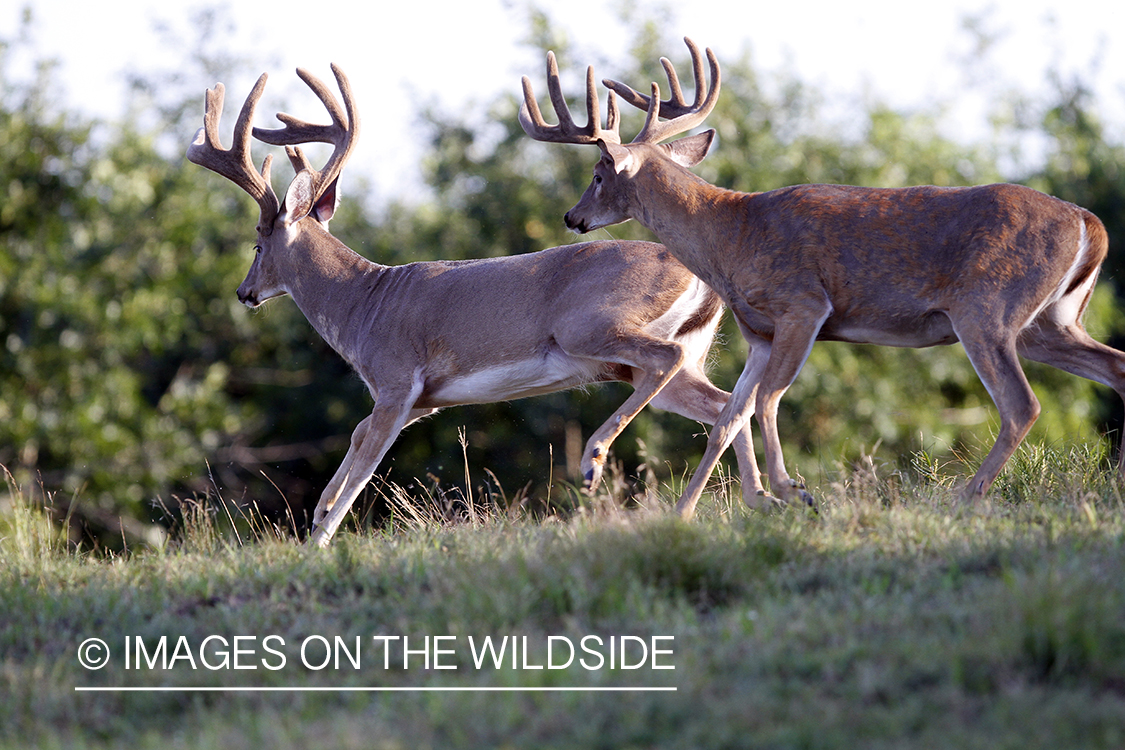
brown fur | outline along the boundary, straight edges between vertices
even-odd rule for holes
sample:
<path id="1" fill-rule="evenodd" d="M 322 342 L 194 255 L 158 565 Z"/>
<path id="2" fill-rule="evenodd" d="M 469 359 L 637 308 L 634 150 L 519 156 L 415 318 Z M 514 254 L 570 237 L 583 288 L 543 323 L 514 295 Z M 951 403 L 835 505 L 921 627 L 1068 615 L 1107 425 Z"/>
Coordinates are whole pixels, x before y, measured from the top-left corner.
<path id="1" fill-rule="evenodd" d="M 222 87 L 208 93 L 205 126 L 188 150 L 190 160 L 225 175 L 259 200 L 258 252 L 237 294 L 251 308 L 280 295 L 289 294 L 315 329 L 361 375 L 375 401 L 372 413 L 356 427 L 347 456 L 323 492 L 315 512 L 311 543 L 326 545 L 400 431 L 411 422 L 446 406 L 520 398 L 608 380 L 628 381 L 636 390 L 588 440 L 582 459 L 583 476 L 591 490 L 597 485 L 611 443 L 647 404 L 714 424 L 729 395 L 709 382 L 701 367 L 722 313 L 716 297 L 662 247 L 653 243 L 608 241 L 584 243 L 517 256 L 479 260 L 418 262 L 401 266 L 383 266 L 364 259 L 328 233 L 328 222 L 335 209 L 337 177 L 354 142 L 358 119 L 345 76 L 334 68 L 346 105 L 346 112 L 321 82 L 299 70 L 332 115 L 332 126 L 313 126 L 286 116 L 282 131 L 253 131 L 268 142 L 284 144 L 297 173 L 280 205 L 268 184 L 268 165 L 260 176 L 249 161 L 249 123 L 265 82 L 263 75 L 241 110 L 231 151 L 220 148 L 216 131 L 222 104 Z M 748 429 L 735 442 L 745 492 L 762 489 Z M 316 172 L 292 145 L 304 139 L 333 141 L 337 147 L 324 170 Z"/>
<path id="2" fill-rule="evenodd" d="M 737 193 L 712 186 L 687 170 L 705 156 L 715 134 L 711 130 L 663 146 L 641 136 L 631 144 L 599 140 L 602 158 L 594 168 L 594 180 L 564 221 L 580 233 L 635 218 L 649 228 L 686 267 L 711 286 L 731 309 L 751 347 L 750 358 L 709 441 L 707 453 L 677 505 L 682 515 L 690 516 L 719 454 L 750 416 L 759 415 L 772 491 L 783 499 L 812 499 L 788 477 L 775 424 L 778 401 L 801 369 L 815 340 L 833 340 L 919 347 L 961 342 L 1000 412 L 1002 423 L 998 440 L 963 493 L 969 500 L 983 496 L 1038 415 L 1039 405 L 1024 376 L 1017 354 L 1108 384 L 1125 399 L 1125 354 L 1091 340 L 1080 322 L 1108 246 L 1102 222 L 1084 209 L 1019 185 L 994 185 L 958 188 L 920 187 L 888 189 L 806 184 L 762 193 Z M 632 104 L 648 108 L 651 121 L 656 94 L 645 99 L 621 84 L 609 84 Z M 713 63 L 709 100 L 717 93 L 718 69 Z M 1120 467 L 1125 477 L 1125 446 Z"/>

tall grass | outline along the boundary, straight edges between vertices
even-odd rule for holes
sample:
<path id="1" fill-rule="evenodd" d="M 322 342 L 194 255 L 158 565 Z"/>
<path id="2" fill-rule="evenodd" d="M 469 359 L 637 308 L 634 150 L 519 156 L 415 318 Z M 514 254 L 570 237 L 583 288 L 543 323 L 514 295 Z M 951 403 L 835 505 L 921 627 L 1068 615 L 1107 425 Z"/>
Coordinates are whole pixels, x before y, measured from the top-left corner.
<path id="1" fill-rule="evenodd" d="M 34 489 L 20 484 L 6 467 L 0 467 L 7 493 L 0 498 L 0 550 L 7 561 L 18 561 L 22 564 L 29 564 L 65 553 L 68 545 L 68 517 L 60 524 L 54 521 L 47 509 L 53 504 L 53 496 L 40 485 Z"/>
<path id="2" fill-rule="evenodd" d="M 307 549 L 248 508 L 190 505 L 166 546 L 108 558 L 69 546 L 26 494 L 0 537 L 0 747 L 411 747 L 1110 748 L 1125 745 L 1125 516 L 1118 483 L 1104 454 L 1055 446 L 1031 446 L 1009 466 L 988 504 L 960 507 L 949 471 L 921 453 L 902 466 L 865 459 L 829 470 L 814 486 L 821 507 L 758 513 L 742 508 L 736 481 L 720 476 L 691 524 L 669 514 L 682 479 L 662 483 L 611 476 L 606 491 L 590 499 L 561 482 L 552 489 L 552 506 L 538 507 L 471 466 L 464 487 L 378 485 L 375 490 L 394 511 L 386 522 L 354 525 L 325 550 Z M 117 660 L 101 671 L 84 671 L 76 661 L 77 644 L 94 635 L 114 645 L 127 634 L 148 639 L 277 633 L 290 648 L 308 636 L 453 636 L 462 647 L 449 658 L 459 669 L 383 669 L 379 659 L 359 670 L 292 668 L 282 670 L 126 669 Z M 673 636 L 673 670 L 475 668 L 464 644 L 468 637 L 527 636 L 540 663 L 547 637 Z M 75 685 L 463 688 L 676 687 L 676 692 L 125 693 L 75 694 Z"/>

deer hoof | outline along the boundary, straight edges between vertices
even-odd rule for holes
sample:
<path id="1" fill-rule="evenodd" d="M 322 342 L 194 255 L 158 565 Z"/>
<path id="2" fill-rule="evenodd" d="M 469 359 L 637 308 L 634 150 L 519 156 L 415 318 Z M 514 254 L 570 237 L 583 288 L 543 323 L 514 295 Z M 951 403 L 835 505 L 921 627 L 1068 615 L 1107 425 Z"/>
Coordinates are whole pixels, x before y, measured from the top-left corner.
<path id="1" fill-rule="evenodd" d="M 754 498 L 746 498 L 746 503 L 748 507 L 756 511 L 769 512 L 782 508 L 785 504 L 782 500 L 769 494 L 764 489 L 760 489 L 755 492 Z"/>
<path id="2" fill-rule="evenodd" d="M 331 539 L 330 535 L 328 535 L 323 527 L 317 523 L 308 537 L 306 543 L 309 548 L 323 548 L 327 547 Z"/>
<path id="3" fill-rule="evenodd" d="M 779 507 L 801 504 L 810 509 L 815 513 L 818 513 L 818 505 L 816 500 L 813 495 L 806 491 L 804 484 L 793 479 L 789 479 L 787 483 L 789 491 L 782 493 L 785 499 L 781 500 L 771 498 L 776 502 Z M 758 496 L 771 497 L 763 491 L 759 491 Z"/>
<path id="4" fill-rule="evenodd" d="M 594 465 L 584 474 L 583 491 L 587 496 L 593 496 L 596 488 L 600 481 L 601 470 L 598 466 Z"/>
<path id="5" fill-rule="evenodd" d="M 605 449 L 601 446 L 596 446 L 591 449 L 588 459 L 584 459 L 583 464 L 588 464 L 589 468 L 585 472 L 583 476 L 583 491 L 588 495 L 593 495 L 595 489 L 600 482 L 601 477 L 605 460 Z"/>

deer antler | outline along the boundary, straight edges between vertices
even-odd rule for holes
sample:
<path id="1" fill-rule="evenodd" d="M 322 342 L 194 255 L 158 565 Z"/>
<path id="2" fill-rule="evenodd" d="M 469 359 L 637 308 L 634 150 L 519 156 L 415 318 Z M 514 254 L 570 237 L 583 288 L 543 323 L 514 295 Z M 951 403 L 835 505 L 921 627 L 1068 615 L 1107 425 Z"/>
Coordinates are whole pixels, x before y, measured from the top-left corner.
<path id="1" fill-rule="evenodd" d="M 587 69 L 586 104 L 588 119 L 586 126 L 579 128 L 574 122 L 561 89 L 557 62 L 553 52 L 547 52 L 547 83 L 549 95 L 560 123 L 553 126 L 547 124 L 542 115 L 528 77 L 522 77 L 524 100 L 519 112 L 519 120 L 526 133 L 533 139 L 550 142 L 581 144 L 593 144 L 600 140 L 620 144 L 619 125 L 619 113 L 614 92 L 610 92 L 608 104 L 606 128 L 601 129 L 599 105 L 592 65 Z"/>
<path id="2" fill-rule="evenodd" d="M 255 168 L 250 155 L 250 124 L 256 106 L 264 90 L 268 75 L 263 73 L 242 106 L 234 131 L 233 144 L 229 150 L 222 148 L 218 134 L 218 126 L 223 108 L 225 88 L 221 82 L 207 91 L 205 97 L 204 127 L 198 130 L 186 153 L 189 161 L 213 171 L 229 179 L 253 197 L 260 207 L 258 230 L 263 236 L 269 236 L 279 209 L 279 202 L 269 181 L 272 156 L 266 155 L 260 175 Z"/>
<path id="3" fill-rule="evenodd" d="M 359 128 L 359 119 L 349 81 L 341 69 L 335 63 L 331 67 L 344 100 L 343 108 L 325 83 L 301 67 L 297 69 L 297 74 L 312 90 L 323 103 L 329 114 L 332 122 L 327 125 L 316 125 L 280 112 L 275 116 L 286 126 L 279 129 L 253 128 L 254 137 L 269 144 L 286 146 L 286 152 L 295 170 L 307 170 L 313 175 L 313 195 L 318 198 L 338 178 L 357 140 Z M 300 148 L 294 146 L 310 142 L 330 143 L 335 146 L 332 156 L 321 170 L 314 170 Z"/>
<path id="4" fill-rule="evenodd" d="M 659 98 L 659 85 L 653 82 L 651 97 L 641 94 L 623 83 L 611 80 L 602 80 L 605 86 L 620 95 L 623 100 L 636 107 L 647 111 L 646 121 L 640 133 L 634 138 L 633 143 L 657 143 L 677 134 L 685 132 L 701 123 L 711 111 L 717 102 L 721 83 L 720 69 L 715 56 L 710 48 L 706 49 L 710 70 L 711 83 L 705 94 L 703 61 L 698 48 L 690 38 L 684 37 L 691 54 L 695 83 L 695 101 L 689 106 L 684 99 L 678 77 L 671 62 L 665 58 L 659 59 L 667 75 L 670 89 L 670 98 L 662 103 Z M 666 122 L 659 122 L 660 117 L 669 118 Z"/>

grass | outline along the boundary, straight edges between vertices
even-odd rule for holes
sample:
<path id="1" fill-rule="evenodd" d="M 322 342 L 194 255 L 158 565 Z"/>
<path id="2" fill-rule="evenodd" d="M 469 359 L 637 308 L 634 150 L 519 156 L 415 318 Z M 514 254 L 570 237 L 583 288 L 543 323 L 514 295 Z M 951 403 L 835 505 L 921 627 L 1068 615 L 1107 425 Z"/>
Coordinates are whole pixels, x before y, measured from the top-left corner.
<path id="1" fill-rule="evenodd" d="M 262 522 L 233 531 L 228 516 L 197 508 L 166 547 L 111 558 L 72 550 L 16 486 L 0 544 L 0 747 L 250 748 L 254 747 L 421 748 L 481 747 L 594 748 L 1112 748 L 1125 746 L 1125 507 L 1103 455 L 1033 445 L 1023 450 L 982 508 L 960 508 L 943 469 L 921 454 L 907 472 L 866 460 L 822 480 L 818 515 L 795 508 L 766 515 L 743 510 L 728 488 L 704 500 L 698 520 L 682 524 L 667 512 L 677 488 L 665 488 L 627 511 L 603 497 L 570 514 L 533 519 L 513 501 L 505 512 L 485 503 L 459 507 L 435 490 L 408 496 L 402 488 L 383 488 L 399 511 L 385 529 L 340 534 L 328 550 L 307 550 Z M 488 637 L 528 639 L 527 666 L 547 665 L 547 644 L 623 642 L 635 664 L 641 643 L 672 651 L 633 669 L 609 668 L 607 648 L 600 668 L 535 669 L 485 663 L 477 669 L 469 643 Z M 75 686 L 190 687 L 414 687 L 441 688 L 676 687 L 676 692 L 178 692 L 76 693 Z M 169 655 L 182 638 L 184 649 L 171 669 L 124 669 L 125 637 L 143 639 L 148 654 L 164 635 Z M 208 635 L 242 642 L 244 670 L 191 667 Z M 314 667 L 327 653 L 312 635 L 362 646 L 361 666 L 310 668 L 301 664 L 301 643 Z M 90 672 L 77 663 L 78 646 L 89 636 L 104 639 L 114 654 L 108 667 Z M 423 669 L 422 638 L 447 635 L 436 663 L 457 669 Z M 371 636 L 409 636 L 409 654 L 395 640 L 387 656 Z"/>

